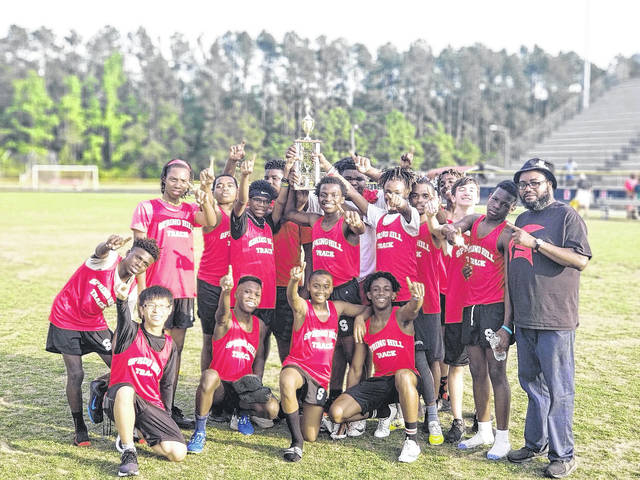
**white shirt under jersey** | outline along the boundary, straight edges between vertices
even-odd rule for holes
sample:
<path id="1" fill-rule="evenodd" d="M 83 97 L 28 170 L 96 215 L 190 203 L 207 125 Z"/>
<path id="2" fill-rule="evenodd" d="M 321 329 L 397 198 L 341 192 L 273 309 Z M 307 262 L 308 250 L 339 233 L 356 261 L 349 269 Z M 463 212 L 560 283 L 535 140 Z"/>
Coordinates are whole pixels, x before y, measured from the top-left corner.
<path id="1" fill-rule="evenodd" d="M 115 250 L 110 250 L 108 254 L 103 258 L 99 258 L 93 255 L 86 260 L 85 265 L 89 268 L 96 271 L 107 270 L 113 267 L 114 263 L 118 260 L 119 255 Z M 128 301 L 129 309 L 134 319 L 136 315 L 136 310 L 138 295 L 137 283 L 131 289 L 129 294 Z M 117 267 L 114 272 L 114 288 L 116 291 L 123 282 L 119 275 Z M 130 285 L 135 281 L 135 277 L 133 274 L 127 283 Z"/>
<path id="2" fill-rule="evenodd" d="M 358 280 L 362 281 L 366 276 L 375 271 L 376 257 L 376 251 L 375 247 L 376 241 L 376 224 L 369 221 L 366 216 L 362 219 L 365 226 L 365 231 L 360 237 L 360 274 Z M 308 213 L 323 214 L 317 197 L 314 192 L 310 192 L 307 211 Z M 386 209 L 386 204 L 382 190 L 378 190 L 376 203 L 374 205 L 382 209 Z M 344 203 L 353 209 L 358 210 L 354 203 L 348 200 Z"/>

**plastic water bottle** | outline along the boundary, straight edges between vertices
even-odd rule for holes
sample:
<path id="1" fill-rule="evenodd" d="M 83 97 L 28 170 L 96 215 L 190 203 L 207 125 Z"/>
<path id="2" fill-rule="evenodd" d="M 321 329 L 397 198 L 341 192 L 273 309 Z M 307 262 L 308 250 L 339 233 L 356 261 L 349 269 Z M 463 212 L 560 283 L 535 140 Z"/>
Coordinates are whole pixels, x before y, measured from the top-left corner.
<path id="1" fill-rule="evenodd" d="M 500 339 L 493 330 L 489 328 L 485 330 L 485 336 L 487 341 L 490 345 L 493 351 L 494 356 L 497 361 L 504 361 L 507 355 L 506 352 L 497 352 L 496 349 L 500 342 Z"/>

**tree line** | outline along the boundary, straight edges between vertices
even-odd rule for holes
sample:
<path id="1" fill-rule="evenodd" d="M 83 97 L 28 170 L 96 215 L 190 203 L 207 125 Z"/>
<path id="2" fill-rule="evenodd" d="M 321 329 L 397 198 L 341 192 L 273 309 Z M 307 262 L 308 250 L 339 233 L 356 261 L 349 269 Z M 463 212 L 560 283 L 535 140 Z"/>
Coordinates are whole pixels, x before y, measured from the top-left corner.
<path id="1" fill-rule="evenodd" d="M 503 139 L 489 128 L 492 123 L 508 127 L 514 137 L 579 92 L 583 67 L 581 58 L 574 52 L 552 55 L 537 47 L 513 53 L 492 50 L 480 44 L 456 49 L 448 47 L 435 56 L 426 41 L 416 40 L 405 52 L 388 43 L 372 53 L 362 44 L 321 37 L 311 40 L 290 31 L 280 41 L 264 30 L 255 39 L 245 32 L 228 32 L 209 43 L 200 38 L 194 41 L 177 32 L 166 43 L 151 38 L 143 28 L 125 35 L 108 25 L 86 41 L 73 31 L 61 37 L 45 27 L 32 31 L 14 25 L 0 41 L 0 169 L 4 175 L 21 174 L 30 163 L 97 164 L 104 176 L 155 177 L 168 158 L 182 158 L 201 168 L 207 165 L 212 154 L 220 168 L 226 159 L 228 146 L 244 139 L 260 161 L 281 157 L 287 146 L 300 135 L 307 98 L 317 125 L 312 136 L 323 140 L 322 150 L 331 162 L 347 155 L 353 146 L 382 166 L 399 157 L 404 150 L 413 147 L 421 168 L 486 161 L 499 150 Z M 596 66 L 592 67 L 592 82 L 607 73 Z"/>

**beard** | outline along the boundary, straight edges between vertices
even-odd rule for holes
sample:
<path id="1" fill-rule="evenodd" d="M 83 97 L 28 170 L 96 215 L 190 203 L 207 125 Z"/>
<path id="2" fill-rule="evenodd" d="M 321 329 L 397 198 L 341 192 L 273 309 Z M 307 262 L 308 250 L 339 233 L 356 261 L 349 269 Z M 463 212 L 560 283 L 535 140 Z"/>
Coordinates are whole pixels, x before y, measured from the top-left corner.
<path id="1" fill-rule="evenodd" d="M 521 200 L 524 206 L 529 210 L 536 211 L 540 211 L 550 204 L 552 200 L 551 193 L 549 186 L 548 185 L 546 191 L 542 194 L 538 196 L 536 200 L 529 202 L 525 200 L 523 195 L 521 196 Z"/>

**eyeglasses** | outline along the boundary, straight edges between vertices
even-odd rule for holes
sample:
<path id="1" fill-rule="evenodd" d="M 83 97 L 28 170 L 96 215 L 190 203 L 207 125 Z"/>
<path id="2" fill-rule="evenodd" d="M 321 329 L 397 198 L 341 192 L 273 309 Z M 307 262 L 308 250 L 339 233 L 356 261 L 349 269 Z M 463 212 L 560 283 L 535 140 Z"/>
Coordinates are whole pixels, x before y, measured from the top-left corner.
<path id="1" fill-rule="evenodd" d="M 143 307 L 143 308 L 151 311 L 155 310 L 160 311 L 167 310 L 171 308 L 171 305 L 167 304 L 162 304 L 146 303 Z"/>
<path id="2" fill-rule="evenodd" d="M 547 182 L 549 180 L 537 181 L 534 180 L 527 183 L 522 181 L 517 183 L 518 189 L 523 191 L 527 189 L 527 187 L 531 187 L 533 189 L 537 189 L 541 185 Z"/>

